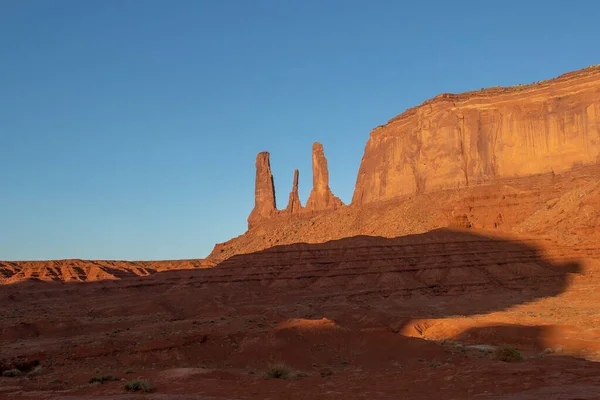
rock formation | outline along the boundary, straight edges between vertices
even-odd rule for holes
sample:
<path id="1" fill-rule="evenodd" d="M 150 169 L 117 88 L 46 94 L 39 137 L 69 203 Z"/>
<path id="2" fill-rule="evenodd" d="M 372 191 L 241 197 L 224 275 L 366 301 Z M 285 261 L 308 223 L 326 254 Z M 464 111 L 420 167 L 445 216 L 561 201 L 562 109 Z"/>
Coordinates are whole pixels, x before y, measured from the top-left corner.
<path id="1" fill-rule="evenodd" d="M 367 143 L 357 179 L 352 205 L 359 205 L 400 196 L 475 185 L 503 178 L 511 178 L 549 172 L 561 172 L 578 165 L 594 164 L 600 161 L 600 67 L 596 66 L 567 74 L 552 80 L 507 88 L 495 88 L 455 95 L 443 94 L 401 114 L 384 125 L 373 130 Z"/>
<path id="2" fill-rule="evenodd" d="M 282 215 L 299 215 L 328 210 L 334 210 L 344 205 L 340 199 L 333 195 L 329 186 L 328 169 L 322 143 L 314 143 L 312 150 L 313 188 L 309 197 L 306 207 L 302 207 L 298 192 L 298 185 L 299 171 L 295 169 L 293 187 L 290 193 L 288 205 L 285 210 L 276 210 L 276 197 L 270 165 L 268 152 L 258 153 L 256 161 L 255 206 L 248 218 L 248 225 L 250 229 L 259 225 L 266 220 Z"/>
<path id="3" fill-rule="evenodd" d="M 249 229 L 257 224 L 263 219 L 272 217 L 277 214 L 274 184 L 270 166 L 270 154 L 267 152 L 262 152 L 257 155 L 256 162 L 255 199 L 255 206 L 248 218 Z"/>
<path id="4" fill-rule="evenodd" d="M 289 214 L 295 215 L 302 211 L 302 206 L 299 198 L 298 187 L 299 173 L 298 169 L 295 169 L 294 173 L 293 186 L 289 196 L 288 206 L 287 206 L 285 211 Z"/>
<path id="5" fill-rule="evenodd" d="M 333 195 L 329 186 L 329 181 L 327 161 L 325 157 L 323 147 L 321 143 L 317 142 L 313 144 L 312 151 L 313 186 L 313 187 L 306 205 L 306 210 L 311 212 L 316 211 L 320 211 L 330 209 L 336 209 L 342 206 L 343 204 L 340 199 Z"/>
<path id="6" fill-rule="evenodd" d="M 358 207 L 380 201 L 449 189 L 456 189 L 494 183 L 545 173 L 558 174 L 580 166 L 600 164 L 600 66 L 594 66 L 546 81 L 506 88 L 493 88 L 459 94 L 442 94 L 414 108 L 408 110 L 372 131 L 365 148 L 351 204 Z M 313 187 L 305 207 L 301 207 L 297 192 L 297 173 L 286 211 L 276 210 L 272 177 L 268 161 L 268 153 L 260 153 L 257 159 L 256 205 L 248 220 L 250 228 L 263 220 L 272 218 L 283 213 L 287 215 L 301 215 L 340 208 L 344 204 L 333 195 L 329 186 L 327 162 L 321 143 L 314 143 L 312 151 Z"/>

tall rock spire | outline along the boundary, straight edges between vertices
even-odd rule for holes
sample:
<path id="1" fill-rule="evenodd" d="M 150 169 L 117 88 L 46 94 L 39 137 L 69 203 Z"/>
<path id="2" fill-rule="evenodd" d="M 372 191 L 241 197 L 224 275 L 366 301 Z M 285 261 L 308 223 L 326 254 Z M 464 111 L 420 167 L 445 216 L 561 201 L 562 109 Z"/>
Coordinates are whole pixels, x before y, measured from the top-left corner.
<path id="1" fill-rule="evenodd" d="M 299 173 L 298 169 L 295 169 L 294 174 L 293 186 L 289 196 L 288 206 L 287 206 L 285 211 L 290 214 L 297 214 L 302 210 L 302 206 L 299 198 L 298 187 Z"/>
<path id="2" fill-rule="evenodd" d="M 329 181 L 327 161 L 325 157 L 323 147 L 321 143 L 315 142 L 312 148 L 313 187 L 306 205 L 306 211 L 319 211 L 329 209 L 336 209 L 342 206 L 343 204 L 340 199 L 333 195 L 329 186 Z"/>
<path id="3" fill-rule="evenodd" d="M 272 217 L 277 213 L 275 192 L 273 178 L 270 166 L 270 154 L 267 152 L 262 152 L 257 155 L 256 162 L 255 200 L 255 206 L 248 218 L 248 223 L 249 229 L 258 224 L 263 219 Z"/>

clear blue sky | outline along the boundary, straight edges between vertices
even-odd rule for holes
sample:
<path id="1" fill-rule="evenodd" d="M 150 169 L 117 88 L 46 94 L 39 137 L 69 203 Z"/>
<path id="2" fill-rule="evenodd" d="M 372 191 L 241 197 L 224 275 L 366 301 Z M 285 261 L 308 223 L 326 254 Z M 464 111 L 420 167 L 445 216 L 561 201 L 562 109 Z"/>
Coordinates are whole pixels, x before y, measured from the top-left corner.
<path id="1" fill-rule="evenodd" d="M 460 92 L 483 87 L 524 83 L 550 78 L 568 71 L 600 63 L 600 1 L 488 1 L 220 0 L 128 0 L 0 0 L 0 260 L 74 258 L 111 259 L 156 259 L 206 257 L 213 245 L 245 232 L 247 216 L 253 207 L 255 154 L 270 150 L 279 208 L 285 207 L 295 167 L 300 169 L 300 195 L 304 204 L 311 188 L 311 145 L 315 140 L 323 143 L 329 162 L 331 188 L 344 202 L 350 202 L 363 150 L 371 129 L 407 109 L 442 92 Z"/>

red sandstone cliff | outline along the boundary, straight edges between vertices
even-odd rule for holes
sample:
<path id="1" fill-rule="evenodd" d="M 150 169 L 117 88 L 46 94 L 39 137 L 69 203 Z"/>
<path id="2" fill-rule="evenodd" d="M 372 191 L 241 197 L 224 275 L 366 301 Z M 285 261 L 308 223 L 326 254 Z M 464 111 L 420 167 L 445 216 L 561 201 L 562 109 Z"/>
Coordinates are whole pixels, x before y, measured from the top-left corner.
<path id="1" fill-rule="evenodd" d="M 456 95 L 448 94 L 441 95 L 401 114 L 384 125 L 373 130 L 367 143 L 359 171 L 352 204 L 360 205 L 405 195 L 480 184 L 499 178 L 527 176 L 540 173 L 565 171 L 577 165 L 586 165 L 600 162 L 600 67 L 591 67 L 586 69 L 564 75 L 556 79 L 529 85 L 522 85 L 509 88 L 496 88 Z"/>
<path id="2" fill-rule="evenodd" d="M 261 220 L 260 228 L 216 246 L 209 259 L 219 261 L 235 254 L 245 253 L 283 244 L 302 242 L 315 243 L 363 234 L 391 237 L 422 232 L 441 227 L 489 229 L 520 234 L 553 234 L 560 240 L 592 240 L 600 231 L 600 190 L 597 177 L 600 166 L 600 65 L 566 74 L 552 80 L 507 88 L 494 88 L 459 94 L 443 94 L 403 113 L 371 132 L 361 164 L 351 207 L 340 207 L 328 187 L 327 164 L 321 158 L 322 147 L 317 144 L 313 147 L 313 190 L 305 208 L 295 212 L 279 213 Z M 296 201 L 292 191 L 290 205 Z"/>

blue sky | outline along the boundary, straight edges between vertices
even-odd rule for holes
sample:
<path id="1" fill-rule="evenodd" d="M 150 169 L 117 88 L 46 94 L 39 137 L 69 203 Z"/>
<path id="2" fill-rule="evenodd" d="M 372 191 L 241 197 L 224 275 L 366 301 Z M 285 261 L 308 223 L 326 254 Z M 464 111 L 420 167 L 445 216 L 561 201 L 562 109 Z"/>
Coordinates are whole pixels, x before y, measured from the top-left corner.
<path id="1" fill-rule="evenodd" d="M 255 155 L 260 151 L 270 151 L 279 208 L 286 206 L 295 167 L 300 169 L 300 197 L 304 204 L 311 188 L 311 145 L 315 140 L 323 143 L 329 162 L 331 188 L 344 202 L 350 202 L 359 165 L 370 130 L 405 110 L 443 92 L 459 92 L 491 86 L 524 83 L 551 78 L 568 71 L 600 63 L 600 2 L 592 1 L 506 1 L 500 2 L 466 1 L 243 0 L 128 0 L 0 0 L 0 260 L 75 258 L 110 259 L 164 259 L 205 257 L 215 244 L 243 233 L 253 204 Z"/>

